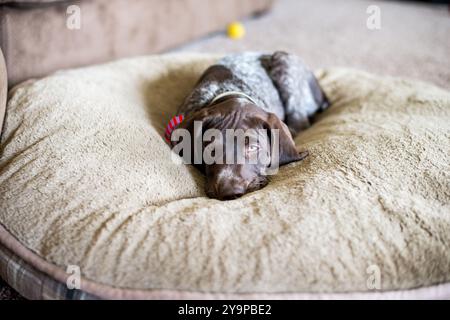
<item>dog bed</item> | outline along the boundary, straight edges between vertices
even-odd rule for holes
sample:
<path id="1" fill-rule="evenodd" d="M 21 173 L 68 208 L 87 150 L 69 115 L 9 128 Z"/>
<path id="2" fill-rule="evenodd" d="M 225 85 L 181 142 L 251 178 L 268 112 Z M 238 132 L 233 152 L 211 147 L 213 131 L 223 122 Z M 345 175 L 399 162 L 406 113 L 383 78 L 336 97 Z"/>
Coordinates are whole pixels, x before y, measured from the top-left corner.
<path id="1" fill-rule="evenodd" d="M 1 142 L 0 175 L 0 253 L 11 252 L 28 267 L 62 285 L 67 281 L 67 266 L 77 266 L 81 272 L 81 291 L 99 298 L 263 298 L 366 297 L 426 297 L 450 297 L 450 93 L 426 83 L 372 75 L 361 71 L 336 68 L 317 72 L 320 83 L 332 103 L 331 107 L 319 116 L 313 126 L 294 139 L 299 147 L 310 151 L 310 156 L 304 161 L 284 166 L 265 188 L 231 201 L 224 202 L 207 198 L 203 190 L 204 178 L 195 168 L 172 161 L 171 152 L 163 137 L 165 126 L 204 69 L 216 60 L 217 56 L 184 54 L 134 58 L 92 67 L 63 71 L 43 79 L 24 83 L 10 92 Z"/>

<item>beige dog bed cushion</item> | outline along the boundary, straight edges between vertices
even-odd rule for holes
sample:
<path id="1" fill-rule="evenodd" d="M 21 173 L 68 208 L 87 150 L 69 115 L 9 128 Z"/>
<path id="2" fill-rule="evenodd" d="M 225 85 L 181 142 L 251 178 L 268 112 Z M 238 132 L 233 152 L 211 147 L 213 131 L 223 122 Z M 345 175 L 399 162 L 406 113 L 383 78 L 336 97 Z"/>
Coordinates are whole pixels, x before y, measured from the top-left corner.
<path id="1" fill-rule="evenodd" d="M 331 69 L 318 72 L 320 83 L 333 104 L 311 128 L 301 133 L 295 140 L 300 149 L 308 149 L 311 155 L 304 161 L 282 167 L 266 188 L 232 201 L 223 202 L 207 198 L 204 193 L 204 177 L 193 167 L 172 162 L 170 149 L 163 139 L 164 127 L 202 72 L 217 57 L 205 55 L 169 55 L 135 58 L 98 66 L 60 72 L 42 80 L 25 83 L 11 92 L 1 140 L 0 177 L 0 241 L 39 270 L 61 282 L 67 280 L 66 268 L 73 264 L 81 270 L 81 289 L 103 298 L 220 297 L 298 297 L 302 294 L 359 292 L 405 290 L 441 284 L 447 291 L 450 277 L 450 93 L 425 83 L 376 76 L 355 70 Z"/>

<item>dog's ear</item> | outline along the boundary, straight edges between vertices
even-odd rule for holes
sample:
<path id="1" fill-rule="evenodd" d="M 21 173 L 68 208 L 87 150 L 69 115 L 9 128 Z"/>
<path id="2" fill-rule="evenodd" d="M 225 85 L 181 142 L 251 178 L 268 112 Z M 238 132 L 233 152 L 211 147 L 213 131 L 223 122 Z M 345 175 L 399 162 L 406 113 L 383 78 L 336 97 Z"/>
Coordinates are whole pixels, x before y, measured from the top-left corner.
<path id="1" fill-rule="evenodd" d="M 291 162 L 299 161 L 307 157 L 309 153 L 308 151 L 304 151 L 299 153 L 296 148 L 291 134 L 288 128 L 276 115 L 272 113 L 268 113 L 266 121 L 267 125 L 267 129 L 270 131 L 274 129 L 278 129 L 279 135 L 279 165 L 283 165 L 287 164 Z M 270 132 L 269 137 L 273 136 Z"/>
<path id="2" fill-rule="evenodd" d="M 179 128 L 183 128 L 188 130 L 193 138 L 197 137 L 197 135 L 202 135 L 207 129 L 217 127 L 215 126 L 223 120 L 223 116 L 220 111 L 215 109 L 209 108 L 204 108 L 192 113 L 186 117 L 182 123 L 180 124 Z M 202 122 L 201 123 L 202 132 L 194 132 L 194 125 L 196 121 Z"/>
<path id="3" fill-rule="evenodd" d="M 203 147 L 195 148 L 196 144 L 195 140 L 196 141 L 200 141 L 201 145 L 203 142 L 203 135 L 206 130 L 212 127 L 220 121 L 220 114 L 216 111 L 205 108 L 192 113 L 183 120 L 177 128 L 178 129 L 184 129 L 189 132 L 190 146 L 191 152 L 184 154 L 182 150 L 179 155 L 188 163 L 194 164 L 200 171 L 204 171 L 204 166 L 202 154 L 203 152 Z M 172 142 L 172 146 L 176 146 L 179 142 Z M 200 125 L 194 123 L 200 122 Z"/>

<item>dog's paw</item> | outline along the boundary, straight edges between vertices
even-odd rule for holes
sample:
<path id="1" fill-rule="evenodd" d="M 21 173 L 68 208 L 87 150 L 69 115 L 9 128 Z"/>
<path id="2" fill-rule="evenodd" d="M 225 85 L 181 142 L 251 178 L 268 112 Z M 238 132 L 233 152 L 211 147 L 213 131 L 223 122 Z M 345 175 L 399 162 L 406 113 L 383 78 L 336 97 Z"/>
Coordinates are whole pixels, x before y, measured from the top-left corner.
<path id="1" fill-rule="evenodd" d="M 302 160 L 309 156 L 309 151 L 307 150 L 303 151 L 300 151 L 298 155 L 299 156 L 299 160 Z"/>

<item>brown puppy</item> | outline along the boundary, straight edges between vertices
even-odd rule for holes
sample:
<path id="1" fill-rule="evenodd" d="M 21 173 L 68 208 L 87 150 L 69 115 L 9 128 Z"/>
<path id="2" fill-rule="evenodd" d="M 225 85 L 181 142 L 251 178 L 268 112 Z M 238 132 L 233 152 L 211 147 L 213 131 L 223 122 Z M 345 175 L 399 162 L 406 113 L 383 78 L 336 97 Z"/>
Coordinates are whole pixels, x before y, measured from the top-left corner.
<path id="1" fill-rule="evenodd" d="M 301 160 L 307 156 L 307 151 L 298 153 L 291 135 L 287 127 L 275 114 L 265 112 L 251 102 L 244 98 L 235 96 L 224 100 L 207 108 L 202 109 L 190 115 L 180 124 L 179 129 L 183 128 L 188 130 L 193 139 L 198 139 L 198 135 L 203 135 L 206 130 L 213 128 L 219 130 L 223 137 L 220 145 L 214 146 L 223 150 L 222 162 L 206 165 L 204 161 L 196 166 L 207 176 L 206 193 L 209 197 L 225 200 L 237 198 L 246 193 L 260 189 L 268 183 L 268 175 L 264 175 L 264 170 L 268 165 L 260 161 L 242 164 L 226 162 L 226 156 L 228 139 L 225 130 L 230 129 L 241 129 L 245 131 L 253 128 L 257 134 L 258 129 L 265 129 L 269 137 L 271 129 L 279 129 L 279 165 Z M 270 157 L 271 153 L 270 143 L 269 139 L 260 139 L 254 138 L 253 144 L 245 143 L 241 150 L 233 149 L 234 154 L 233 159 L 237 158 L 238 152 L 242 152 L 247 159 L 253 153 L 263 153 Z M 202 131 L 194 132 L 194 121 L 202 121 Z M 214 141 L 203 141 L 201 148 L 202 153 Z M 193 143 L 191 155 L 195 153 Z M 192 164 L 191 159 L 185 159 Z"/>
<path id="2" fill-rule="evenodd" d="M 207 176 L 206 193 L 209 197 L 225 200 L 233 199 L 264 187 L 268 182 L 268 168 L 304 159 L 308 155 L 308 151 L 298 152 L 291 135 L 309 126 L 309 120 L 315 113 L 327 107 L 328 103 L 314 76 L 301 62 L 297 57 L 280 52 L 270 55 L 247 53 L 229 56 L 207 70 L 179 110 L 184 119 L 177 128 L 189 133 L 189 138 L 169 135 L 174 146 L 190 138 L 190 152 L 182 151 L 182 156 L 187 163 L 193 163 Z M 242 143 L 236 143 L 240 136 L 229 135 L 230 129 L 246 133 Z M 214 163 L 203 158 L 208 150 L 214 157 Z M 216 134 L 212 137 L 204 138 L 209 129 L 214 129 Z M 194 154 L 200 154 L 200 160 L 196 164 L 193 160 Z M 243 156 L 244 162 L 235 161 L 239 156 Z M 256 159 L 253 163 L 247 159 Z M 201 128 L 195 127 L 200 123 Z M 201 141 L 200 145 L 194 142 Z"/>

